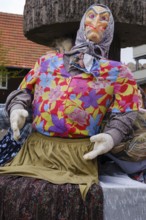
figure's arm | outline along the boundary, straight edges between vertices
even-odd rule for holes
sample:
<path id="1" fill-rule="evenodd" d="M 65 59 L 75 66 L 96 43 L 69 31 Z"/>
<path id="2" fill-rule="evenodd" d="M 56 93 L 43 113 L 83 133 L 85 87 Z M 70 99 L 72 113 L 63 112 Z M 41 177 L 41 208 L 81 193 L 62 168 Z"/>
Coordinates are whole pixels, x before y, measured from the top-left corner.
<path id="1" fill-rule="evenodd" d="M 112 114 L 110 118 L 110 120 L 103 133 L 95 135 L 90 138 L 91 142 L 94 142 L 94 147 L 92 151 L 88 153 L 83 156 L 85 160 L 92 159 L 109 151 L 115 146 L 125 139 L 125 137 L 131 133 L 133 129 L 132 128 L 132 127 L 137 115 L 139 105 L 138 90 L 136 83 L 132 74 L 126 66 L 121 66 L 119 69 L 120 72 L 116 81 L 114 85 L 114 93 L 115 97 L 114 101 L 111 106 Z"/>
<path id="2" fill-rule="evenodd" d="M 136 119 L 138 112 L 139 111 L 131 111 L 133 112 L 121 113 L 111 113 L 110 117 L 109 115 L 109 120 L 108 120 L 106 125 L 103 131 L 103 132 L 108 134 L 112 136 L 114 143 L 114 147 L 123 141 L 127 140 L 128 136 L 133 133 L 133 125 Z"/>
<path id="3" fill-rule="evenodd" d="M 7 111 L 6 110 L 6 105 L 2 105 L 4 106 L 0 107 L 0 129 L 8 129 L 10 126 L 10 119 Z M 29 114 L 26 120 L 26 123 L 31 123 L 32 121 L 32 110 L 31 106 L 28 110 Z"/>
<path id="4" fill-rule="evenodd" d="M 6 103 L 6 110 L 7 112 L 10 116 L 10 125 L 13 132 L 13 139 L 17 141 L 20 137 L 20 129 L 22 129 L 24 125 L 29 114 L 28 113 L 28 108 L 30 108 L 31 104 L 31 96 L 28 92 L 27 94 L 27 90 L 23 89 L 21 92 L 21 90 L 17 90 L 11 93 L 8 97 Z"/>
<path id="5" fill-rule="evenodd" d="M 101 134 L 99 134 L 95 135 L 90 138 L 91 142 L 95 142 L 94 147 L 95 150 L 92 151 L 85 155 L 84 154 L 84 159 L 92 159 L 99 155 L 100 155 L 104 154 L 108 152 L 113 148 L 123 141 L 126 141 L 129 137 L 129 135 L 132 135 L 133 131 L 133 125 L 136 119 L 138 112 L 139 111 L 135 111 L 126 113 L 111 114 Z"/>
<path id="6" fill-rule="evenodd" d="M 28 119 L 27 117 L 27 122 L 31 122 L 32 120 L 32 116 L 31 97 L 24 89 L 22 90 L 16 90 L 11 93 L 10 94 L 7 98 L 6 103 L 6 104 L 0 107 L 0 129 L 8 129 L 10 126 L 10 117 L 9 119 L 10 112 L 14 110 L 15 109 L 24 109 L 28 110 L 29 114 Z"/>
<path id="7" fill-rule="evenodd" d="M 30 70 L 28 74 L 25 77 L 17 90 L 11 93 L 8 97 L 6 103 L 6 109 L 8 113 L 10 116 L 10 123 L 13 134 L 15 140 L 18 140 L 20 136 L 20 129 L 23 128 L 24 125 L 28 116 L 28 109 L 31 108 L 31 104 L 33 99 L 33 94 L 34 88 L 39 72 L 39 59 L 37 63 L 35 65 L 34 69 Z"/>
<path id="8" fill-rule="evenodd" d="M 135 80 L 133 75 L 129 69 L 125 65 L 121 65 L 120 70 L 120 72 L 114 87 L 114 97 L 115 95 L 114 101 L 111 106 L 110 108 L 111 110 L 111 114 L 107 124 L 105 128 L 104 132 L 110 134 L 112 137 L 114 141 L 114 146 L 115 146 L 125 140 L 133 131 L 133 125 L 137 116 L 137 115 L 139 108 L 139 99 L 138 88 Z"/>
<path id="9" fill-rule="evenodd" d="M 6 104 L 5 108 L 8 114 L 9 116 L 11 112 L 16 109 L 23 109 L 27 110 L 31 108 L 32 98 L 32 97 L 28 90 L 24 89 L 20 90 L 21 89 L 17 90 L 16 90 L 9 94 L 8 98 L 7 96 Z"/>

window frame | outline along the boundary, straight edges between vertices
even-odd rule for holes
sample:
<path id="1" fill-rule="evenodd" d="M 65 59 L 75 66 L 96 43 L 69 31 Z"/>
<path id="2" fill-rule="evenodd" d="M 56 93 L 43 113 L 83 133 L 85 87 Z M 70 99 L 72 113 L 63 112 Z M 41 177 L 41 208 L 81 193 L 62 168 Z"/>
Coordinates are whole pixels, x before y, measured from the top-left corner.
<path id="1" fill-rule="evenodd" d="M 5 73 L 0 72 L 0 89 L 8 89 L 8 75 Z M 2 84 L 5 83 L 5 85 Z M 4 80 L 3 81 L 3 79 L 4 79 Z"/>

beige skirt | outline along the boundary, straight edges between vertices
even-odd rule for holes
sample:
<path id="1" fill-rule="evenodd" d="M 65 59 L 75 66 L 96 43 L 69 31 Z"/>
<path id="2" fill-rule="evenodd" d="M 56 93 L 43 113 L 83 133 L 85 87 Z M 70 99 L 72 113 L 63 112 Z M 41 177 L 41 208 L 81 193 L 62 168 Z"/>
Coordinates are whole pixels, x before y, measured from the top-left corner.
<path id="1" fill-rule="evenodd" d="M 80 184 L 81 193 L 84 200 L 87 192 L 91 185 L 98 182 L 98 176 L 97 159 L 91 160 L 84 160 L 83 155 L 93 149 L 93 145 L 88 138 L 82 139 L 73 139 L 59 138 L 49 137 L 42 135 L 38 133 L 32 133 L 14 159 L 3 167 L 0 167 L 0 175 L 8 174 L 20 176 L 25 176 L 43 179 L 55 184 L 66 184 L 64 183 Z"/>

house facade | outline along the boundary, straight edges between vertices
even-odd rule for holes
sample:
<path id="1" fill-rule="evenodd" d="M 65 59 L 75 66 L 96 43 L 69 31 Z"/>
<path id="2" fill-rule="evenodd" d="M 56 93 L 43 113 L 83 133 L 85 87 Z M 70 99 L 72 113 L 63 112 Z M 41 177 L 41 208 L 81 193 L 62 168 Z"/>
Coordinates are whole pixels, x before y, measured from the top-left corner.
<path id="1" fill-rule="evenodd" d="M 133 48 L 133 58 L 135 59 L 136 63 L 135 67 L 135 71 L 133 71 L 134 76 L 138 84 L 142 87 L 146 94 L 146 44 L 143 45 L 141 45 Z M 140 61 L 143 61 L 143 64 L 140 63 Z"/>
<path id="2" fill-rule="evenodd" d="M 0 12 L 0 103 L 5 103 L 7 97 L 10 92 L 18 88 L 19 85 L 22 80 L 22 79 L 27 73 L 34 65 L 37 59 L 42 55 L 51 50 L 50 48 L 38 44 L 30 41 L 25 38 L 23 32 L 23 17 L 24 16 L 15 14 L 5 13 Z"/>

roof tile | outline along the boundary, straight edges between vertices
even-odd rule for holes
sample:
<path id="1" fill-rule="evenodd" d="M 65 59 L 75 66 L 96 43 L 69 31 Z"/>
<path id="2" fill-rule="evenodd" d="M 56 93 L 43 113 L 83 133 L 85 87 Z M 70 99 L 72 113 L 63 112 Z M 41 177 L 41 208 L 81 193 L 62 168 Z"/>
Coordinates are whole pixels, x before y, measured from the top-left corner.
<path id="1" fill-rule="evenodd" d="M 51 50 L 50 48 L 46 46 L 40 45 L 29 40 L 24 36 L 23 31 L 23 16 L 21 15 L 6 13 L 0 12 L 0 50 L 2 50 L 6 52 L 6 66 L 10 66 L 22 68 L 32 68 L 34 65 L 37 59 L 42 55 Z"/>

